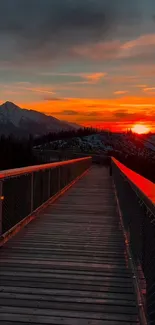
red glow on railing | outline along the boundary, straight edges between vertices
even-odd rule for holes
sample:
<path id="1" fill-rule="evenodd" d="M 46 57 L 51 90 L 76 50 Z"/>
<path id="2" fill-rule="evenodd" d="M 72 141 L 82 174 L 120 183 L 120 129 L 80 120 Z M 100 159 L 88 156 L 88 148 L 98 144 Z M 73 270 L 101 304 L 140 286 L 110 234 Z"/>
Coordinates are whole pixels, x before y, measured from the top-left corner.
<path id="1" fill-rule="evenodd" d="M 67 165 L 82 161 L 86 160 L 90 160 L 93 158 L 89 156 L 89 157 L 80 158 L 76 159 L 69 160 L 58 162 L 51 163 L 39 165 L 25 167 L 21 168 L 5 170 L 4 171 L 0 171 L 0 179 L 3 179 L 8 177 L 19 176 L 21 175 L 35 172 L 48 169 L 55 168 L 60 166 Z"/>
<path id="2" fill-rule="evenodd" d="M 129 180 L 142 192 L 145 196 L 151 200 L 154 205 L 155 203 L 155 184 L 150 181 L 137 173 L 128 168 L 124 165 L 114 158 L 112 158 L 112 160 L 116 165 Z"/>

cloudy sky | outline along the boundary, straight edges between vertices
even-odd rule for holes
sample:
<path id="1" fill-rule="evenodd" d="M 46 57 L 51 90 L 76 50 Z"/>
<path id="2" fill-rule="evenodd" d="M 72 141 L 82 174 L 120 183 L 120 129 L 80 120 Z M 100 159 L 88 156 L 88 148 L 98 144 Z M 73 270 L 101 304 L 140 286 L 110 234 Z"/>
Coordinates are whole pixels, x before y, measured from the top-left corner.
<path id="1" fill-rule="evenodd" d="M 129 127 L 136 122 L 144 123 L 155 128 L 155 0 L 43 0 L 0 0 L 0 102 L 8 100 L 14 102 L 22 107 L 35 109 L 58 118 L 87 125 L 110 127 L 114 129 L 123 129 Z"/>

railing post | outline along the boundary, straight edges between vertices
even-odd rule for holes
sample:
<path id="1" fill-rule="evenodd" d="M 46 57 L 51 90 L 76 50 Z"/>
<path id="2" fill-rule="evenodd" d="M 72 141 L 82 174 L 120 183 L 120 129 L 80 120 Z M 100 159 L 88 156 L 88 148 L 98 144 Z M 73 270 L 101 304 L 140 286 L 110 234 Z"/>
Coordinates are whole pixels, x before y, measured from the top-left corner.
<path id="1" fill-rule="evenodd" d="M 30 189 L 31 193 L 31 214 L 33 212 L 34 208 L 34 174 L 32 171 L 31 176 L 31 191 Z"/>
<path id="2" fill-rule="evenodd" d="M 0 181 L 0 237 L 2 233 L 2 217 L 3 219 L 2 210 L 2 206 L 4 198 L 3 195 L 3 181 Z"/>
<path id="3" fill-rule="evenodd" d="M 60 192 L 61 187 L 60 189 L 60 180 L 61 174 L 60 170 L 61 172 L 61 167 L 59 165 L 58 170 L 58 189 Z"/>
<path id="4" fill-rule="evenodd" d="M 110 176 L 112 176 L 112 160 L 110 159 L 109 172 Z"/>
<path id="5" fill-rule="evenodd" d="M 50 188 L 51 190 L 51 171 L 49 168 L 48 177 L 48 198 L 50 198 L 51 192 Z"/>

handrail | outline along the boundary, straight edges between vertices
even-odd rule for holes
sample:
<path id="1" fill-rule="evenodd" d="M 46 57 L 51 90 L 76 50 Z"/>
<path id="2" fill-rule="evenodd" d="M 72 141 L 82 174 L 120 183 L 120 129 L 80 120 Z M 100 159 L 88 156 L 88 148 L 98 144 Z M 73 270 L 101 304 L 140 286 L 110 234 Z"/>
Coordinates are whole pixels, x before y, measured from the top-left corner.
<path id="1" fill-rule="evenodd" d="M 30 173 L 39 171 L 53 168 L 57 167 L 71 164 L 82 161 L 86 160 L 91 159 L 91 156 L 86 157 L 82 158 L 81 158 L 64 161 L 58 162 L 49 163 L 45 164 L 38 165 L 25 167 L 19 168 L 11 169 L 0 171 L 0 179 L 3 179 L 8 177 L 19 176 L 24 174 L 28 174 Z"/>
<path id="2" fill-rule="evenodd" d="M 139 191 L 143 196 L 144 200 L 146 197 L 147 201 L 149 200 L 154 206 L 155 204 L 155 184 L 149 180 L 137 173 L 127 167 L 113 157 L 112 156 L 112 160 L 115 164 L 120 170 L 134 186 L 136 186 Z"/>

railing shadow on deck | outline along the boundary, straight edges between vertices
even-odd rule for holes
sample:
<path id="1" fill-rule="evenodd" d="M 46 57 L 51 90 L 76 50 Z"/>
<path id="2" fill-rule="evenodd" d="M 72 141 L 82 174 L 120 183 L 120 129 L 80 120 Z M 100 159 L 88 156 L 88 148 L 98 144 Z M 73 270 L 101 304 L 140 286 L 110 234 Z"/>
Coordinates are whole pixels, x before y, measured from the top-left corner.
<path id="1" fill-rule="evenodd" d="M 155 324 L 155 184 L 129 169 L 114 158 L 112 158 L 111 170 L 113 176 L 121 212 L 128 244 L 130 249 L 136 273 L 136 275 L 140 292 L 144 309 L 146 313 L 148 324 Z"/>
<path id="2" fill-rule="evenodd" d="M 92 160 L 91 156 L 85 158 L 77 159 L 60 162 L 46 164 L 15 169 L 2 171 L 0 173 L 0 243 L 1 246 L 5 241 L 4 237 L 10 236 L 10 235 L 15 229 L 16 225 L 23 226 L 22 222 L 28 223 L 37 211 L 37 210 L 45 205 L 51 199 L 61 192 L 70 185 L 90 167 Z"/>

